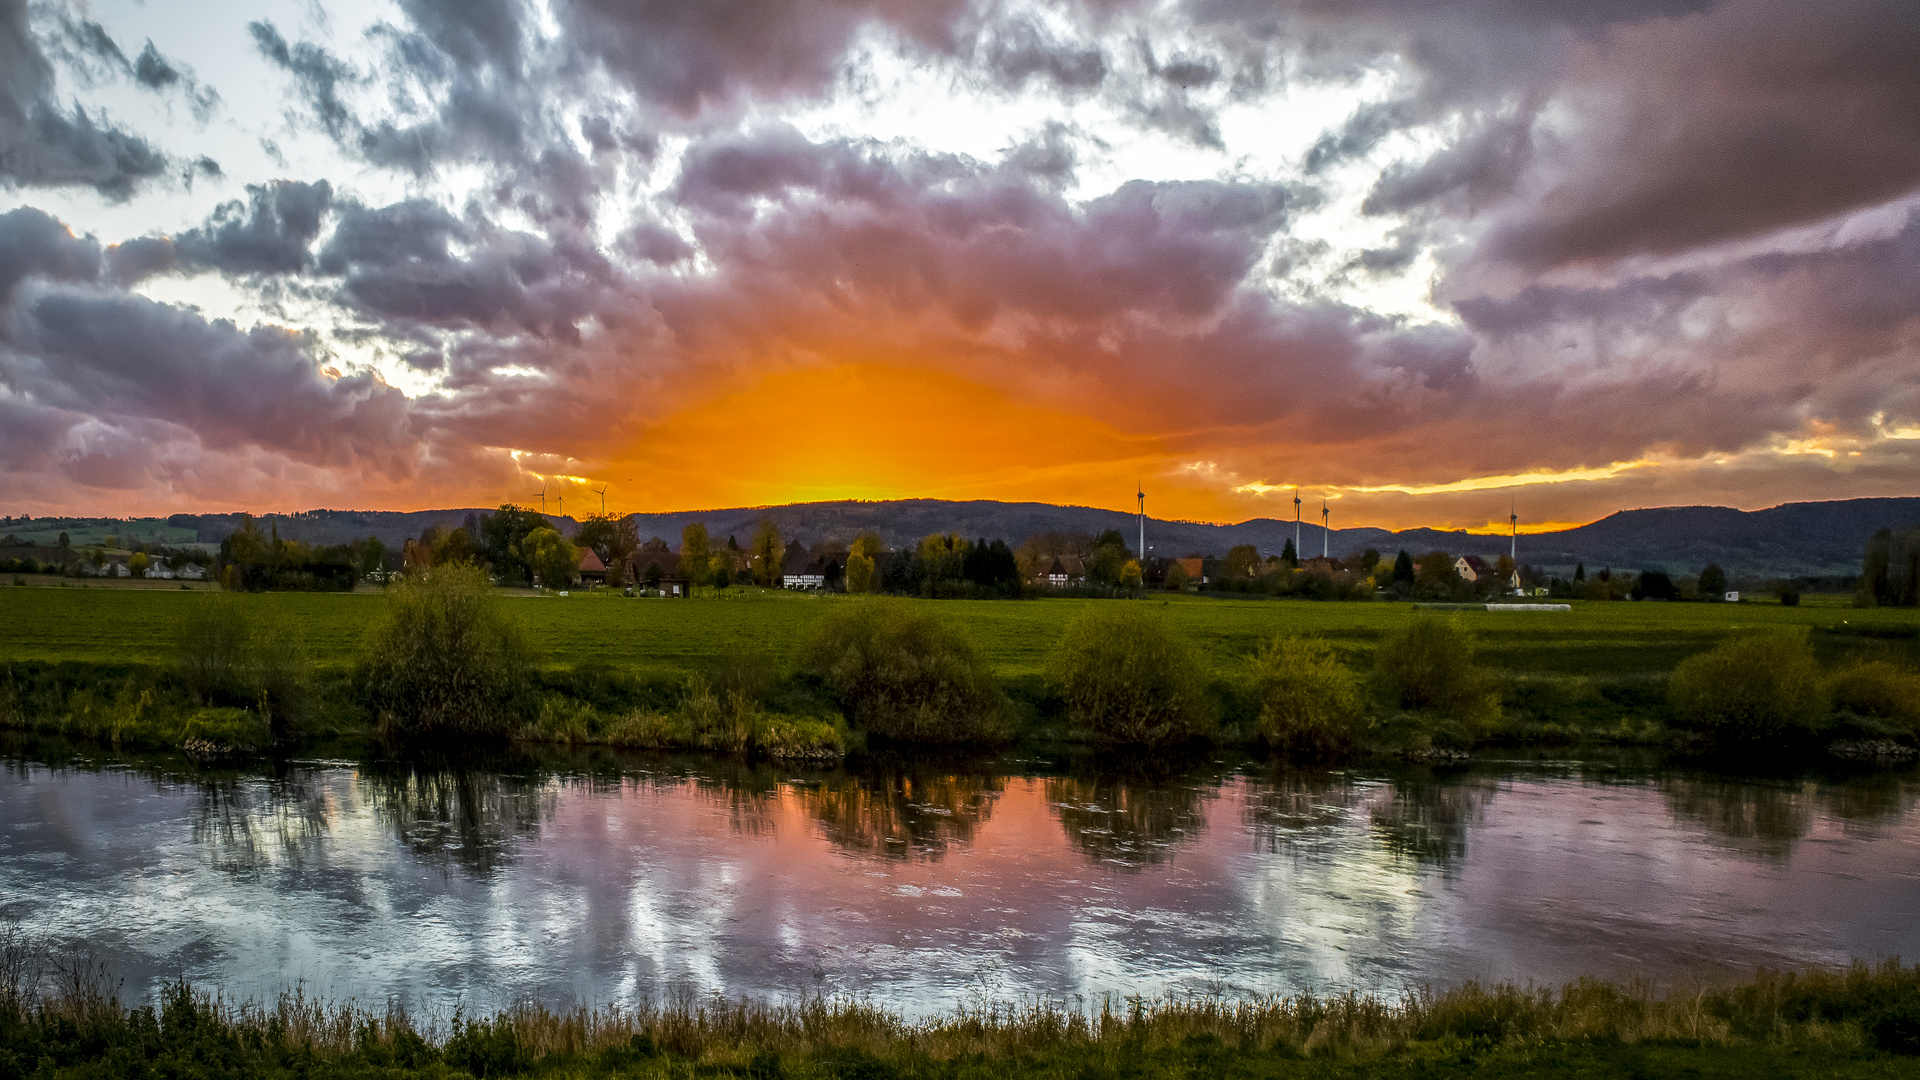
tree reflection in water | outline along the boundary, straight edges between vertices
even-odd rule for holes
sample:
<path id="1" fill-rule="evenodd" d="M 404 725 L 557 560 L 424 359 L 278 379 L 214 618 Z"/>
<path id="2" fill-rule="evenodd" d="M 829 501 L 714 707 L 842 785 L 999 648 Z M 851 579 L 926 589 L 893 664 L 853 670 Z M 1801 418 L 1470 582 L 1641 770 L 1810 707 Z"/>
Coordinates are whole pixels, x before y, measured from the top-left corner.
<path id="1" fill-rule="evenodd" d="M 1131 868 L 1167 861 L 1181 843 L 1199 834 L 1205 823 L 1203 804 L 1218 795 L 1221 773 L 1211 762 L 1200 765 L 1160 759 L 1097 757 L 1072 760 L 1067 775 L 1046 780 L 1046 794 L 1061 822 L 1071 846 L 1094 860 Z"/>
<path id="2" fill-rule="evenodd" d="M 542 820 L 552 817 L 557 803 L 557 781 L 503 771 L 499 761 L 418 760 L 371 763 L 361 776 L 377 818 L 388 824 L 408 847 L 428 858 L 447 858 L 469 870 L 485 873 L 511 858 L 516 842 L 536 838 Z"/>
<path id="3" fill-rule="evenodd" d="M 1899 773 L 1877 772 L 1823 779 L 1753 780 L 1697 775 L 1663 778 L 1660 788 L 1676 821 L 1699 826 L 1736 849 L 1784 862 L 1796 842 L 1812 831 L 1819 810 L 1839 820 L 1847 833 L 1875 833 L 1881 823 L 1893 823 L 1920 801 L 1920 785 L 1911 771 Z"/>
<path id="4" fill-rule="evenodd" d="M 1794 842 L 1810 831 L 1814 818 L 1816 785 L 1811 781 L 1767 782 L 1699 775 L 1663 779 L 1659 788 L 1677 822 L 1695 825 L 1738 850 L 1776 860 L 1785 860 Z"/>
<path id="5" fill-rule="evenodd" d="M 858 768 L 794 787 L 830 842 L 849 851 L 900 858 L 940 858 L 952 844 L 969 844 L 989 818 L 1004 786 L 1004 777 L 985 770 L 945 767 L 938 762 L 918 762 L 888 757 L 867 760 Z"/>
<path id="6" fill-rule="evenodd" d="M 1331 842 L 1339 828 L 1349 820 L 1358 794 L 1349 774 L 1282 766 L 1272 773 L 1249 776 L 1245 788 L 1244 816 L 1257 852 L 1269 855 L 1298 850 L 1303 843 Z"/>
<path id="7" fill-rule="evenodd" d="M 1427 771 L 1394 779 L 1386 796 L 1375 803 L 1370 810 L 1370 830 L 1393 856 L 1446 868 L 1466 856 L 1468 829 L 1481 821 L 1486 805 L 1498 786 L 1493 778 L 1470 775 L 1437 776 Z"/>
<path id="8" fill-rule="evenodd" d="M 312 770 L 280 767 L 272 777 L 257 777 L 238 774 L 196 778 L 198 799 L 190 814 L 190 834 L 195 844 L 205 850 L 213 866 L 228 873 L 252 874 L 281 862 L 297 865 L 317 849 L 329 830 L 330 812 L 327 799 Z"/>

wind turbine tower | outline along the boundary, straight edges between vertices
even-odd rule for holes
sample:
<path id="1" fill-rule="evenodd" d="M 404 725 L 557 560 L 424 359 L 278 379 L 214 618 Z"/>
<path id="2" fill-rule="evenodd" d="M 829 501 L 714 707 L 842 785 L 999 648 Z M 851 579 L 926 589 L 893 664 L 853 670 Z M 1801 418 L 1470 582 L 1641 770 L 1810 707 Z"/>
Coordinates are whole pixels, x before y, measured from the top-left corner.
<path id="1" fill-rule="evenodd" d="M 1510 557 L 1517 568 L 1517 506 L 1510 506 Z"/>
<path id="2" fill-rule="evenodd" d="M 544 519 L 546 514 L 545 507 L 546 485 L 543 481 L 543 486 L 537 497 L 541 499 L 541 513 Z"/>
<path id="3" fill-rule="evenodd" d="M 1139 526 L 1139 560 L 1144 572 L 1145 564 L 1144 523 L 1144 491 L 1137 481 L 1137 499 Z"/>
<path id="4" fill-rule="evenodd" d="M 1330 509 L 1323 495 L 1323 560 L 1330 556 Z"/>
<path id="5" fill-rule="evenodd" d="M 1300 550 L 1301 536 L 1301 509 L 1302 501 L 1299 494 L 1299 490 L 1296 486 L 1296 493 L 1293 501 L 1296 512 L 1296 533 L 1294 546 L 1296 559 Z"/>
<path id="6" fill-rule="evenodd" d="M 604 484 L 603 487 L 598 489 L 590 489 L 600 496 L 601 504 L 601 514 L 605 516 L 605 496 L 610 486 Z"/>

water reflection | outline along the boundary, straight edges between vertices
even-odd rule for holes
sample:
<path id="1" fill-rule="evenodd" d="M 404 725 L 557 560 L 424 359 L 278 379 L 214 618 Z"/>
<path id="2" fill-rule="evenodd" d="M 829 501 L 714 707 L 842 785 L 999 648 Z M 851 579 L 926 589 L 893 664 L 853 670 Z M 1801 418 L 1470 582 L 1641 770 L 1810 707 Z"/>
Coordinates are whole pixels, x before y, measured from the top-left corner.
<path id="1" fill-rule="evenodd" d="M 1487 804 L 1497 788 L 1495 779 L 1467 773 L 1444 778 L 1425 773 L 1401 778 L 1392 785 L 1390 793 L 1373 806 L 1369 815 L 1373 834 L 1393 856 L 1444 868 L 1468 855 L 1468 832 L 1481 822 Z"/>
<path id="2" fill-rule="evenodd" d="M 855 772 L 836 774 L 817 782 L 796 785 L 798 793 L 826 837 L 838 847 L 849 851 L 892 858 L 940 858 L 954 844 L 969 844 L 989 818 L 1004 787 L 1004 777 L 980 771 L 963 772 L 889 758 L 871 763 Z"/>
<path id="3" fill-rule="evenodd" d="M 1297 850 L 1301 845 L 1327 841 L 1351 819 L 1358 792 L 1349 773 L 1287 768 L 1249 780 L 1244 803 L 1245 823 L 1252 833 L 1255 850 L 1269 855 Z"/>
<path id="4" fill-rule="evenodd" d="M 471 764 L 430 761 L 383 762 L 367 767 L 361 778 L 377 818 L 418 855 L 449 859 L 467 869 L 485 874 L 513 856 L 516 843 L 537 839 L 542 820 L 551 817 L 557 804 L 558 783 L 513 774 L 493 772 Z"/>
<path id="5" fill-rule="evenodd" d="M 233 776 L 210 778 L 197 786 L 197 801 L 190 818 L 190 834 L 214 866 L 229 873 L 257 873 L 283 860 L 301 863 L 316 852 L 329 831 L 330 811 L 327 799 L 309 771 L 284 771 L 268 780 Z"/>
<path id="6" fill-rule="evenodd" d="M 606 1005 L 684 988 L 725 993 L 871 992 L 908 1011 L 942 1011 L 970 987 L 1008 996 L 1401 987 L 1474 978 L 1670 975 L 1920 952 L 1920 785 L 1914 773 L 1759 780 L 1695 772 L 1506 764 L 1447 771 L 1406 768 L 1318 771 L 1242 762 L 861 760 L 831 771 L 709 758 L 595 754 L 478 762 L 308 762 L 248 773 L 201 774 L 185 763 L 52 766 L 8 759 L 0 783 L 0 903 L 30 922 L 101 945 L 137 987 L 182 974 L 259 997 L 303 981 L 325 995 L 493 1008 L 529 993 Z"/>
<path id="7" fill-rule="evenodd" d="M 1072 761 L 1068 775 L 1046 779 L 1045 793 L 1073 849 L 1100 863 L 1131 869 L 1166 862 L 1182 844 L 1194 840 L 1206 826 L 1206 806 L 1216 797 L 1224 775 L 1217 768 L 1173 762 L 1126 759 L 1092 758 Z"/>

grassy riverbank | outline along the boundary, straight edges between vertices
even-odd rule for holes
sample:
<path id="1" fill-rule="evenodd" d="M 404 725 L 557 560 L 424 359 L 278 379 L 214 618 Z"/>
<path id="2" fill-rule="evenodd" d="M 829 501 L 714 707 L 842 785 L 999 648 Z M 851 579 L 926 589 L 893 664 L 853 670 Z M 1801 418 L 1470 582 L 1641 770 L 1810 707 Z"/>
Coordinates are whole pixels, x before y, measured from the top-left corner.
<path id="1" fill-rule="evenodd" d="M 559 598 L 506 594 L 501 602 L 537 651 L 536 698 L 521 737 L 563 742 L 732 749 L 790 744 L 800 753 L 841 749 L 848 737 L 819 691 L 789 678 L 794 661 L 826 615 L 860 600 L 740 589 L 693 601 L 635 600 L 604 592 Z M 1476 738 L 1501 743 L 1678 745 L 1685 741 L 1670 725 L 1665 680 L 1679 662 L 1730 638 L 1758 630 L 1799 630 L 1827 666 L 1858 658 L 1884 658 L 1911 666 L 1920 647 L 1920 610 L 1852 607 L 1839 598 L 1812 598 L 1798 606 L 1579 602 L 1567 613 L 1467 613 L 1462 617 L 1503 700 L 1499 718 Z M 174 675 L 176 626 L 206 595 L 177 589 L 0 588 L 0 724 L 138 745 L 179 745 L 192 729 L 244 727 L 244 716 L 198 708 Z M 1244 738 L 1251 728 L 1250 657 L 1277 634 L 1312 635 L 1358 672 L 1370 668 L 1380 640 L 1415 617 L 1411 605 L 1152 595 L 1143 600 L 902 601 L 961 628 L 1013 701 L 1018 730 L 1027 736 L 1058 737 L 1065 729 L 1043 672 L 1067 624 L 1086 611 L 1122 604 L 1142 610 L 1189 646 L 1217 700 L 1225 738 Z M 248 594 L 228 598 L 302 656 L 311 703 L 303 730 L 309 735 L 351 734 L 369 723 L 353 697 L 352 676 L 368 628 L 385 607 L 379 592 Z M 754 688 L 753 709 L 685 709 L 703 679 L 718 707 L 744 667 Z M 226 739 L 235 747 L 267 742 L 264 729 Z"/>
<path id="2" fill-rule="evenodd" d="M 183 984 L 167 987 L 153 1004 L 126 1006 L 108 993 L 96 970 L 34 969 L 16 939 L 9 955 L 9 985 L 0 989 L 0 1077 L 178 1077 L 738 1076 L 762 1078 L 1206 1077 L 1920 1077 L 1920 970 L 1898 964 L 1762 977 L 1742 985 L 1684 988 L 1660 996 L 1645 988 L 1586 981 L 1554 990 L 1466 987 L 1389 1001 L 1357 995 L 1239 1000 L 1111 1001 L 1085 1012 L 1046 1006 L 976 1009 L 914 1022 L 865 1002 L 819 1001 L 784 1007 L 696 998 L 665 1006 L 562 1012 L 531 1006 L 486 1018 L 458 1016 L 430 1024 L 393 1010 L 326 1005 L 291 995 L 268 1007 L 231 1006 Z"/>

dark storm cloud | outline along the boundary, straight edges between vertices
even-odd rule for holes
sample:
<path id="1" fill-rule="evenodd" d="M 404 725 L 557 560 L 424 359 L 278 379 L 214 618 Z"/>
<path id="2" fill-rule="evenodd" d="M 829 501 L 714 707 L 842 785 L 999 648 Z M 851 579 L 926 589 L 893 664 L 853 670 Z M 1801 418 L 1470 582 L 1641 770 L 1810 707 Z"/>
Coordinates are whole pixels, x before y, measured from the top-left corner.
<path id="1" fill-rule="evenodd" d="M 100 249 L 92 239 L 76 237 L 58 220 L 34 208 L 21 207 L 0 215 L 0 312 L 10 307 L 19 284 L 30 276 L 68 282 L 93 281 L 99 274 Z"/>
<path id="2" fill-rule="evenodd" d="M 999 83 L 1010 89 L 1022 89 L 1032 80 L 1043 80 L 1064 91 L 1087 91 L 1099 87 L 1108 75 L 1107 60 L 1099 48 L 1057 40 L 1029 20 L 1019 19 L 990 35 L 979 52 L 979 59 Z"/>
<path id="3" fill-rule="evenodd" d="M 0 0 L 0 183 L 23 186 L 88 186 L 110 198 L 125 199 L 139 183 L 162 173 L 168 165 L 164 156 L 146 141 L 92 116 L 76 105 L 70 112 L 53 101 L 53 70 L 30 29 L 26 0 Z"/>
<path id="4" fill-rule="evenodd" d="M 350 203 L 338 207 L 338 222 L 317 263 L 323 273 L 340 278 L 345 297 L 366 314 L 402 325 L 417 324 L 448 328 L 478 327 L 508 333 L 521 331 L 569 342 L 578 338 L 577 322 L 593 314 L 603 293 L 612 286 L 612 269 L 602 254 L 592 248 L 497 227 L 483 220 L 464 220 L 428 201 L 410 201 L 376 209 Z"/>
<path id="5" fill-rule="evenodd" d="M 118 282 L 130 284 L 151 275 L 174 270 L 215 270 L 229 274 L 286 274 L 304 271 L 311 259 L 310 250 L 333 198 L 329 182 L 305 183 L 285 180 L 249 186 L 246 203 L 236 200 L 221 204 L 203 225 L 172 238 L 143 238 L 119 244 L 109 250 L 109 263 Z"/>
<path id="6" fill-rule="evenodd" d="M 217 449 L 254 445 L 310 462 L 343 463 L 365 458 L 389 464 L 411 444 L 405 396 L 369 377 L 325 378 L 303 337 L 272 326 L 243 331 L 222 320 L 207 321 L 195 313 L 126 294 L 50 288 L 25 303 L 9 344 L 38 363 L 10 362 L 4 374 L 15 391 L 49 407 L 90 414 L 164 421 L 191 430 L 204 445 Z"/>
<path id="7" fill-rule="evenodd" d="M 1388 0 L 1270 5 L 1201 0 L 1185 8 L 1201 26 L 1297 53 L 1301 71 L 1348 78 L 1390 58 L 1410 74 L 1398 96 L 1365 107 L 1313 147 L 1305 161 L 1310 172 L 1373 150 L 1390 132 L 1445 121 L 1459 134 L 1429 158 L 1389 167 L 1368 202 L 1368 210 L 1477 218 L 1487 227 L 1477 255 L 1536 268 L 1640 254 L 1666 254 L 1822 219 L 1894 198 L 1920 185 L 1920 105 L 1912 73 L 1920 68 L 1920 9 L 1902 0 L 1847 0 L 1815 6 L 1780 0 L 1566 4 L 1511 1 L 1434 6 Z"/>
<path id="8" fill-rule="evenodd" d="M 338 140 L 357 125 L 354 115 L 341 96 L 342 87 L 358 82 L 358 76 L 351 67 L 323 48 L 309 42 L 289 43 L 269 20 L 248 23 L 248 29 L 260 54 L 289 73 L 324 130 Z"/>

